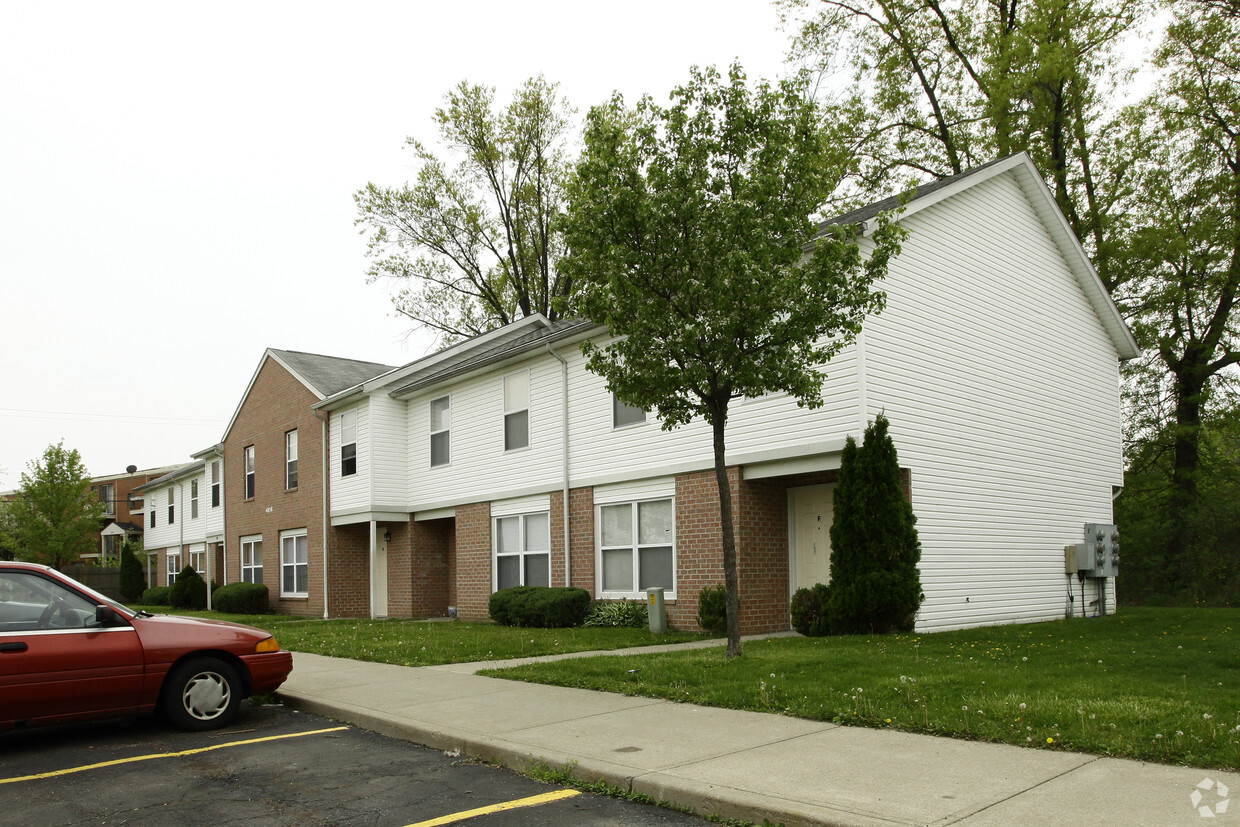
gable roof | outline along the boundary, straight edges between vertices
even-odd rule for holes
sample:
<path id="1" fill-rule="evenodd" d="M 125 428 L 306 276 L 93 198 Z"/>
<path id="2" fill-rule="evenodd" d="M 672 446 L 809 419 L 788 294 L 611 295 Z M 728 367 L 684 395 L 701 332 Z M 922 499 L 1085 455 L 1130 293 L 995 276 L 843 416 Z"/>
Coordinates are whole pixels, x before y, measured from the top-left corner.
<path id="1" fill-rule="evenodd" d="M 369 378 L 395 370 L 392 366 L 372 362 L 268 348 L 263 355 L 225 430 L 221 443 L 227 438 L 265 363 L 270 358 L 279 364 L 321 401 L 334 394 L 355 386 Z"/>
<path id="2" fill-rule="evenodd" d="M 1080 242 L 1061 211 L 1053 195 L 1027 153 L 1022 151 L 990 162 L 954 176 L 924 184 L 910 192 L 882 199 L 824 222 L 819 227 L 819 234 L 827 232 L 831 226 L 859 225 L 864 233 L 870 229 L 867 223 L 881 212 L 898 208 L 902 200 L 908 201 L 897 218 L 904 219 L 972 187 L 1001 175 L 1010 175 L 1016 182 L 1059 250 L 1115 347 L 1122 362 L 1141 356 L 1140 348 Z"/>
<path id="3" fill-rule="evenodd" d="M 175 468 L 170 472 L 139 486 L 133 488 L 133 492 L 145 492 L 160 488 L 171 483 L 195 474 L 204 468 L 204 461 L 199 461 L 184 464 Z"/>

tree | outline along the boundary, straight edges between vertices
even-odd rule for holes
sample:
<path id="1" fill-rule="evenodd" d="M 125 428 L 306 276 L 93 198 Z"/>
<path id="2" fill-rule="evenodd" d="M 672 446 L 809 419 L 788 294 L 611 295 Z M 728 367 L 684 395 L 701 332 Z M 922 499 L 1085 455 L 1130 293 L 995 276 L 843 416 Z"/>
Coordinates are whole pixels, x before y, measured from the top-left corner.
<path id="1" fill-rule="evenodd" d="M 16 552 L 18 547 L 14 536 L 15 528 L 11 515 L 11 501 L 0 498 L 0 560 L 15 560 Z"/>
<path id="2" fill-rule="evenodd" d="M 831 576 L 826 604 L 827 627 L 835 634 L 883 633 L 913 630 L 915 614 L 923 598 L 918 571 L 920 548 L 911 504 L 906 499 L 896 449 L 888 431 L 890 422 L 881 414 L 867 428 L 860 448 L 851 435 L 847 438 L 834 491 L 833 506 L 834 520 L 830 530 L 832 551 L 830 564 Z"/>
<path id="3" fill-rule="evenodd" d="M 528 79 L 505 110 L 495 110 L 495 88 L 462 82 L 445 96 L 445 104 L 434 113 L 442 143 L 460 162 L 451 168 L 415 137 L 406 140 L 420 166 L 415 183 L 392 189 L 371 183 L 355 194 L 359 224 L 368 236 L 369 282 L 390 277 L 405 286 L 392 298 L 397 311 L 436 333 L 445 345 L 539 312 L 554 320 L 559 312 L 556 300 L 570 295 L 571 283 L 555 269 L 564 247 L 555 225 L 563 211 L 565 178 L 568 170 L 564 144 L 570 127 L 571 110 L 555 85 L 540 77 Z"/>
<path id="4" fill-rule="evenodd" d="M 47 447 L 40 461 L 30 461 L 28 473 L 23 472 L 19 489 L 9 508 L 18 558 L 46 564 L 59 570 L 84 554 L 95 550 L 95 536 L 101 525 L 104 505 L 90 493 L 90 478 L 77 451 L 68 449 L 61 442 Z"/>
<path id="5" fill-rule="evenodd" d="M 147 587 L 146 578 L 142 561 L 138 555 L 143 551 L 141 542 L 126 540 L 122 545 L 121 552 L 119 592 L 123 598 L 130 601 L 138 601 Z"/>
<path id="6" fill-rule="evenodd" d="M 721 513 L 729 659 L 740 654 L 738 582 L 730 490 L 725 463 L 725 433 L 731 400 L 784 390 L 808 408 L 821 405 L 822 366 L 855 337 L 867 314 L 880 312 L 886 297 L 873 287 L 899 249 L 900 228 L 881 215 L 863 256 L 854 227 L 829 227 L 818 234 L 811 219 L 844 173 L 842 152 L 823 138 L 817 106 L 805 94 L 805 79 L 747 87 L 743 71 L 735 64 L 724 81 L 716 69 L 693 70 L 688 84 L 673 90 L 669 107 L 658 106 L 647 95 L 629 110 L 619 95 L 588 113 L 583 152 L 572 181 L 565 232 L 570 252 L 561 265 L 576 284 L 575 302 L 583 315 L 607 327 L 614 340 L 605 346 L 583 345 L 589 369 L 601 375 L 620 400 L 656 412 L 667 430 L 701 416 L 710 425 Z"/>
<path id="7" fill-rule="evenodd" d="M 1173 580 L 1182 588 L 1194 581 L 1194 525 L 1199 523 L 1202 425 L 1218 381 L 1240 362 L 1240 323 L 1235 306 L 1240 284 L 1240 19 L 1194 6 L 1182 6 L 1154 60 L 1163 74 L 1159 86 L 1146 100 L 1126 112 L 1128 127 L 1122 146 L 1134 179 L 1130 195 L 1124 202 L 1125 291 L 1130 305 L 1140 309 L 1132 321 L 1139 339 L 1149 347 L 1145 402 L 1152 407 L 1159 388 L 1170 390 L 1169 429 L 1155 417 L 1147 425 L 1161 438 L 1169 437 L 1173 452 L 1170 474 L 1171 489 L 1164 513 L 1169 523 L 1167 564 Z"/>

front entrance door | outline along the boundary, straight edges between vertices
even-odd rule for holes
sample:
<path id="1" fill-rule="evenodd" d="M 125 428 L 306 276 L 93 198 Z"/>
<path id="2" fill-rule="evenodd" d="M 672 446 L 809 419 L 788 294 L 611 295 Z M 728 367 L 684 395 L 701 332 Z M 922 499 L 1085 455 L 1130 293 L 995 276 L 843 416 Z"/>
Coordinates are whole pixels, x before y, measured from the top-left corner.
<path id="1" fill-rule="evenodd" d="M 833 519 L 833 497 L 834 483 L 789 489 L 789 504 L 792 517 L 791 580 L 790 591 L 794 592 L 800 588 L 808 588 L 818 583 L 827 584 L 830 580 L 830 530 Z"/>

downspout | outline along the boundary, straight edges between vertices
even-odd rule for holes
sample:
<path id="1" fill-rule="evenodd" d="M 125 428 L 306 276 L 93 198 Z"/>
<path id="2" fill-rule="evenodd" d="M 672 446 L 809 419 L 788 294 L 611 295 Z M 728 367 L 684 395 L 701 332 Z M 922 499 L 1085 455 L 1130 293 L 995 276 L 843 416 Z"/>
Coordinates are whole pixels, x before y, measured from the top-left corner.
<path id="1" fill-rule="evenodd" d="M 323 606 L 323 619 L 329 619 L 328 600 L 328 551 L 329 495 L 328 487 L 329 481 L 330 450 L 328 424 L 328 419 L 320 415 L 320 411 L 314 410 L 313 414 L 321 421 L 321 439 L 322 513 L 322 526 Z"/>
<path id="2" fill-rule="evenodd" d="M 569 455 L 569 414 L 568 391 L 568 362 L 547 343 L 546 348 L 547 352 L 560 362 L 562 367 L 562 467 L 563 471 L 562 490 L 563 531 L 564 547 L 565 587 L 571 586 L 570 502 Z"/>

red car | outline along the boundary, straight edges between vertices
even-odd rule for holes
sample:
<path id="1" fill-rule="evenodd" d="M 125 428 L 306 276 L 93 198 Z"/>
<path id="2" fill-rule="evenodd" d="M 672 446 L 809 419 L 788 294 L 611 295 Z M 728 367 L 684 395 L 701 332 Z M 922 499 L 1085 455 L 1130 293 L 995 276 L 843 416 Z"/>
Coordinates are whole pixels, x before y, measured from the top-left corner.
<path id="1" fill-rule="evenodd" d="M 270 634 L 255 628 L 227 622 L 135 612 L 48 567 L 28 563 L 0 562 L 0 729 L 140 714 L 157 710 L 182 730 L 206 730 L 227 725 L 236 715 L 242 698 L 277 689 L 292 671 L 292 658 Z"/>

